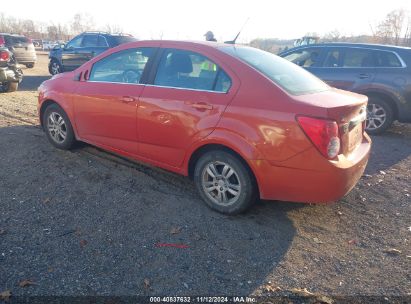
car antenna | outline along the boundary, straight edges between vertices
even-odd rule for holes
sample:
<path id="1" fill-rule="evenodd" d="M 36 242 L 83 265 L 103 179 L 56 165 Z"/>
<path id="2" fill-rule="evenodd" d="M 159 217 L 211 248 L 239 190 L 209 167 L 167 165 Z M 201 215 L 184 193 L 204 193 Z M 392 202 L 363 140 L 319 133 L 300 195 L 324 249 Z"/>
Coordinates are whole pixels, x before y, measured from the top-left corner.
<path id="1" fill-rule="evenodd" d="M 249 16 L 244 23 L 240 30 L 234 39 L 235 40 L 230 41 L 226 41 L 223 43 L 230 44 L 235 44 L 237 39 L 239 36 L 241 32 L 249 20 L 250 18 Z"/>

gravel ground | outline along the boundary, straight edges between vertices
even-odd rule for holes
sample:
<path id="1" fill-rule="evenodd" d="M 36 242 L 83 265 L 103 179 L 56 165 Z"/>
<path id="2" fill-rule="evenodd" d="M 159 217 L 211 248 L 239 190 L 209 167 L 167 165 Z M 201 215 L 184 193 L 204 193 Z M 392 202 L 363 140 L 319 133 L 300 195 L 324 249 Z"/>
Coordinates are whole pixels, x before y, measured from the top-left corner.
<path id="1" fill-rule="evenodd" d="M 397 124 L 384 135 L 373 138 L 373 151 L 366 173 L 352 192 L 335 204 L 314 205 L 267 201 L 261 202 L 245 215 L 230 217 L 213 212 L 202 203 L 189 179 L 148 166 L 129 161 L 84 144 L 69 152 L 57 150 L 48 143 L 37 122 L 36 106 L 37 86 L 48 77 L 46 56 L 40 54 L 38 65 L 33 69 L 24 69 L 25 77 L 18 92 L 0 95 L 0 292 L 10 290 L 14 296 L 63 295 L 254 295 L 301 293 L 301 289 L 328 296 L 411 296 L 411 221 L 410 217 L 411 125 Z M 158 247 L 159 242 L 186 245 L 180 247 Z"/>

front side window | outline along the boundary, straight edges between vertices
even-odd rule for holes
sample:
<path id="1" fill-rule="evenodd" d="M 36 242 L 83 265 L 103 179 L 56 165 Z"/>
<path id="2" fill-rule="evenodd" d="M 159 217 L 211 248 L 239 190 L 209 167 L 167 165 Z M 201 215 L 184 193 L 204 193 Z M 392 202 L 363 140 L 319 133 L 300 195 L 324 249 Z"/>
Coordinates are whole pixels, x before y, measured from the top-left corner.
<path id="1" fill-rule="evenodd" d="M 77 48 L 81 46 L 83 36 L 79 36 L 73 39 L 69 42 L 67 43 L 66 48 Z"/>
<path id="2" fill-rule="evenodd" d="M 329 86 L 319 79 L 304 69 L 287 60 L 270 53 L 257 49 L 249 47 L 244 47 L 226 46 L 221 48 L 221 50 L 239 59 L 252 67 L 264 75 L 276 84 L 291 94 L 298 95 L 314 93 L 329 90 Z"/>
<path id="3" fill-rule="evenodd" d="M 339 67 L 340 65 L 341 52 L 340 49 L 332 48 L 331 48 L 326 51 L 323 64 L 323 67 Z"/>
<path id="4" fill-rule="evenodd" d="M 302 49 L 291 53 L 283 57 L 283 58 L 296 64 L 303 67 L 311 67 L 317 65 L 319 59 L 320 49 L 318 48 L 305 48 L 307 49 Z"/>
<path id="5" fill-rule="evenodd" d="M 192 89 L 212 91 L 227 92 L 231 85 L 231 81 L 228 75 L 218 66 L 203 55 L 193 52 L 184 50 L 172 49 L 168 49 L 163 53 L 154 82 L 154 85 L 170 87 Z"/>
<path id="6" fill-rule="evenodd" d="M 102 59 L 94 64 L 90 74 L 89 81 L 104 82 L 124 83 L 137 84 L 141 83 L 141 77 L 148 61 L 154 50 L 153 48 L 139 48 L 137 49 L 130 49 L 112 54 Z"/>
<path id="7" fill-rule="evenodd" d="M 82 41 L 82 47 L 96 47 L 98 44 L 98 36 L 96 35 L 85 35 Z"/>

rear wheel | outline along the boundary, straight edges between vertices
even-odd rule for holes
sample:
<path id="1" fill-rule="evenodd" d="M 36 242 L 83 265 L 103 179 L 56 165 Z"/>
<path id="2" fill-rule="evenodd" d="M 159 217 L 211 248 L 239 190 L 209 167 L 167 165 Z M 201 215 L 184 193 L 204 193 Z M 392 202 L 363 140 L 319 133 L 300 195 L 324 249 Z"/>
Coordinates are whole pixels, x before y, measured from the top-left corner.
<path id="1" fill-rule="evenodd" d="M 56 104 L 52 104 L 46 108 L 43 117 L 43 121 L 44 129 L 49 140 L 54 146 L 60 149 L 67 150 L 71 148 L 74 144 L 75 140 L 74 132 L 72 126 L 68 117 L 62 108 Z"/>
<path id="2" fill-rule="evenodd" d="M 394 119 L 394 115 L 393 110 L 389 104 L 385 101 L 377 97 L 370 97 L 367 108 L 367 112 L 366 129 L 367 133 L 374 135 L 382 133 L 390 127 Z"/>
<path id="3" fill-rule="evenodd" d="M 17 82 L 6 82 L 0 85 L 0 92 L 12 92 L 17 91 L 19 83 Z"/>
<path id="4" fill-rule="evenodd" d="M 238 214 L 246 210 L 256 201 L 257 195 L 257 188 L 254 177 L 246 165 L 236 156 L 226 151 L 215 150 L 207 152 L 200 157 L 195 166 L 194 175 L 194 182 L 202 198 L 209 207 L 219 212 L 231 215 Z"/>
<path id="5" fill-rule="evenodd" d="M 27 66 L 25 67 L 29 68 L 33 68 L 34 67 L 34 63 L 29 63 L 25 65 Z"/>

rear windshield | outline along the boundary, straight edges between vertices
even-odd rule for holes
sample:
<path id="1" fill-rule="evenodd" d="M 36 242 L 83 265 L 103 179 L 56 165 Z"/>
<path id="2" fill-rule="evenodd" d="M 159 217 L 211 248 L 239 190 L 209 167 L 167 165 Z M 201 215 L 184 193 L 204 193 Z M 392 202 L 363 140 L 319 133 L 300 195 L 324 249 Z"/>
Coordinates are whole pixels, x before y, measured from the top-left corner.
<path id="1" fill-rule="evenodd" d="M 258 49 L 247 47 L 236 47 L 229 46 L 225 47 L 222 47 L 221 50 L 233 56 L 238 58 L 254 68 L 263 74 L 292 95 L 300 95 L 314 93 L 329 90 L 329 86 L 313 75 L 297 65 L 275 55 Z"/>
<path id="2" fill-rule="evenodd" d="M 131 36 L 111 36 L 111 40 L 114 47 L 115 46 L 126 43 L 131 42 L 137 41 L 137 39 Z"/>

